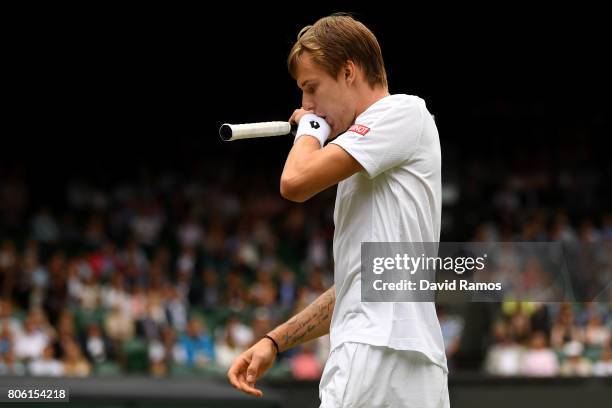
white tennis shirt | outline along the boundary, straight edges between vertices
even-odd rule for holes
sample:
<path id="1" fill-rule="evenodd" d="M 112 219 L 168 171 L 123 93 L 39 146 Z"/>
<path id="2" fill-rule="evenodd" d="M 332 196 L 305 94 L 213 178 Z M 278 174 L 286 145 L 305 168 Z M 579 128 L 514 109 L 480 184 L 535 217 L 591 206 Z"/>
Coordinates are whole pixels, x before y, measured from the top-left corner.
<path id="1" fill-rule="evenodd" d="M 338 183 L 334 214 L 335 231 L 333 245 L 336 298 L 330 329 L 331 350 L 347 341 L 358 342 L 401 350 L 413 350 L 423 353 L 433 362 L 448 372 L 442 334 L 433 302 L 361 302 L 361 242 L 439 242 L 441 212 L 441 153 L 438 132 L 432 116 L 427 110 L 424 100 L 416 96 L 401 94 L 394 94 L 378 100 L 357 117 L 355 123 L 349 130 L 330 142 L 340 146 L 358 161 L 365 169 Z"/>

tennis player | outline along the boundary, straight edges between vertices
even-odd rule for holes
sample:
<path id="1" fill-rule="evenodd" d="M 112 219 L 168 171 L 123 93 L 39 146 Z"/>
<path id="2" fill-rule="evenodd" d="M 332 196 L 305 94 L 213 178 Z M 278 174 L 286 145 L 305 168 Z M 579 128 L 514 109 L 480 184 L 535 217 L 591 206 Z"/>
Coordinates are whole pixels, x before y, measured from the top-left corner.
<path id="1" fill-rule="evenodd" d="M 330 333 L 331 349 L 319 386 L 320 408 L 361 407 L 450 407 L 447 380 L 448 371 L 440 325 L 432 302 L 361 302 L 360 256 L 361 242 L 439 242 L 441 214 L 441 154 L 437 127 L 422 98 L 403 94 L 390 94 L 380 46 L 376 38 L 368 28 L 348 15 L 336 14 L 324 18 L 301 30 L 288 58 L 288 69 L 303 93 L 302 107 L 294 112 L 289 121 L 299 124 L 295 140 L 287 158 L 280 182 L 281 195 L 290 200 L 301 203 L 333 185 L 338 185 L 335 204 L 333 249 L 335 268 L 333 286 L 302 311 L 274 329 L 236 359 L 228 372 L 228 379 L 234 387 L 254 396 L 263 396 L 254 384 L 272 365 L 278 353 L 323 335 Z"/>

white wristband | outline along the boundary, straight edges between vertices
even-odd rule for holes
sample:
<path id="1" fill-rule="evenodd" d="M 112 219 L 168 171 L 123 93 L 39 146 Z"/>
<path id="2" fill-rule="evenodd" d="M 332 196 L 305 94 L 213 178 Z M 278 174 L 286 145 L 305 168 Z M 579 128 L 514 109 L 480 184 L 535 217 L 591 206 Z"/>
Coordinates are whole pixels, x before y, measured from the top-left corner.
<path id="1" fill-rule="evenodd" d="M 322 118 L 314 114 L 308 113 L 303 116 L 300 120 L 294 141 L 294 144 L 300 136 L 307 135 L 313 136 L 318 139 L 322 148 L 324 145 L 331 132 L 331 129 L 328 123 Z"/>

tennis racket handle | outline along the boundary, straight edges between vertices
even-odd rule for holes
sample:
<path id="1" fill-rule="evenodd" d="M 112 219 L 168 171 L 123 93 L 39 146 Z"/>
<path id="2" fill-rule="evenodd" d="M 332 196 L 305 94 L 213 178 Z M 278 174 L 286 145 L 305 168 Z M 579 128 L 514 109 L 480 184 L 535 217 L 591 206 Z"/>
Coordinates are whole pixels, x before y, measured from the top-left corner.
<path id="1" fill-rule="evenodd" d="M 224 141 L 231 141 L 254 138 L 278 136 L 286 135 L 291 133 L 295 133 L 298 125 L 287 122 L 281 121 L 274 121 L 270 122 L 262 122 L 239 124 L 230 124 L 226 123 L 221 126 L 219 130 L 219 136 Z"/>

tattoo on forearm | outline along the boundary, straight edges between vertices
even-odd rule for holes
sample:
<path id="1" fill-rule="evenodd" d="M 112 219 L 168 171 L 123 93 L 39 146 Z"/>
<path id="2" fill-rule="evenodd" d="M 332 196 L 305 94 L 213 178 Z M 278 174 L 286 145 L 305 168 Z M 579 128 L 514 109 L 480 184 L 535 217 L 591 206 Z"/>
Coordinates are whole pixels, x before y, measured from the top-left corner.
<path id="1" fill-rule="evenodd" d="M 314 302 L 289 320 L 286 324 L 286 328 L 282 335 L 283 343 L 282 348 L 287 349 L 299 344 L 304 341 L 310 339 L 310 336 L 316 331 L 322 331 L 321 336 L 324 332 L 324 329 L 328 329 L 335 302 L 335 289 L 333 286 L 323 294 Z"/>

